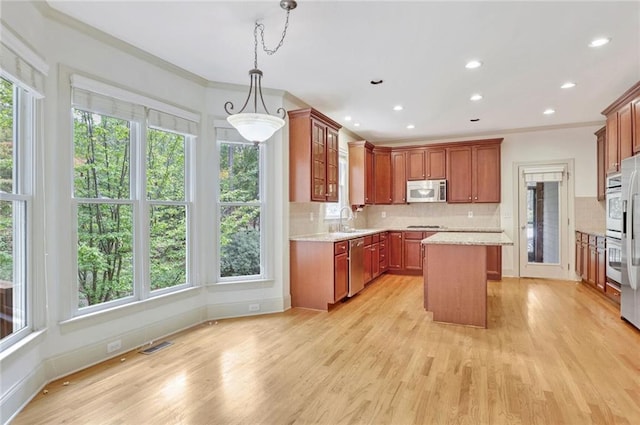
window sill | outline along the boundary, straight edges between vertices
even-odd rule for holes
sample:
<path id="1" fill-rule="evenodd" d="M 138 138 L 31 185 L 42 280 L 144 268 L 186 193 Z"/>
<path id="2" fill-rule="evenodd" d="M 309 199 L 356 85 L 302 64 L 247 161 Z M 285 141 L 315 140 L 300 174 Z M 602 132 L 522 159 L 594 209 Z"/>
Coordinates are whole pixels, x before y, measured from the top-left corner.
<path id="1" fill-rule="evenodd" d="M 199 294 L 202 288 L 199 286 L 194 287 L 189 287 L 184 289 L 155 296 L 144 300 L 136 301 L 106 309 L 76 316 L 59 322 L 60 330 L 62 334 L 84 329 L 88 326 L 100 324 L 110 320 L 114 320 L 121 317 L 125 314 L 133 314 L 175 302 L 178 299 L 185 299 Z"/>
<path id="2" fill-rule="evenodd" d="M 206 284 L 207 289 L 214 292 L 221 291 L 227 291 L 255 289 L 271 288 L 274 284 L 274 279 L 258 279 L 254 280 L 244 280 L 222 281 Z"/>
<path id="3" fill-rule="evenodd" d="M 20 355 L 21 357 L 24 353 L 24 350 L 30 349 L 44 340 L 44 336 L 48 330 L 45 329 L 34 331 L 5 349 L 5 350 L 0 353 L 0 363 L 7 361 L 10 358 L 15 355 Z"/>

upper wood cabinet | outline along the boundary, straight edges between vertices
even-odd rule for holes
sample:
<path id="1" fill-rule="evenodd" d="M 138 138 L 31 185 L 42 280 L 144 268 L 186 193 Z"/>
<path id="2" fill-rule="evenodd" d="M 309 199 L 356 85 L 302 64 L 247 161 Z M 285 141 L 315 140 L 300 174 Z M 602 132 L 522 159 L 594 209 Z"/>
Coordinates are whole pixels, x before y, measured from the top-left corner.
<path id="1" fill-rule="evenodd" d="M 392 204 L 406 204 L 406 183 L 407 179 L 406 172 L 406 152 L 391 152 L 391 192 Z"/>
<path id="2" fill-rule="evenodd" d="M 447 202 L 452 203 L 500 203 L 501 176 L 500 167 L 500 144 L 503 139 L 494 139 L 485 143 L 447 147 L 447 189 L 448 193 Z"/>
<path id="3" fill-rule="evenodd" d="M 349 142 L 349 189 L 350 205 L 362 205 L 373 204 L 375 196 L 374 187 L 375 176 L 374 171 L 374 165 L 375 161 L 372 144 L 366 141 Z"/>
<path id="4" fill-rule="evenodd" d="M 406 151 L 406 160 L 407 180 L 442 179 L 446 178 L 446 153 L 445 148 L 417 148 Z"/>
<path id="5" fill-rule="evenodd" d="M 606 173 L 605 169 L 606 157 L 606 126 L 600 129 L 595 133 L 597 140 L 597 147 L 596 151 L 597 159 L 597 199 L 600 201 L 605 200 L 605 183 Z"/>
<path id="6" fill-rule="evenodd" d="M 337 123 L 314 109 L 310 108 L 298 110 L 289 111 L 289 200 L 293 202 L 307 202 L 311 201 L 338 202 L 338 175 L 339 165 L 338 132 L 341 126 Z"/>
<path id="7" fill-rule="evenodd" d="M 619 172 L 622 160 L 636 153 L 640 152 L 640 131 L 638 127 L 640 124 L 640 112 L 637 110 L 640 105 L 640 82 L 638 82 L 601 113 L 606 116 L 606 141 L 605 145 L 606 159 L 605 166 L 607 174 Z"/>
<path id="8" fill-rule="evenodd" d="M 391 155 L 391 148 L 373 148 L 374 163 L 373 167 L 374 179 L 374 193 L 375 195 L 374 204 L 391 204 L 392 200 L 392 194 L 391 196 L 392 186 Z"/>

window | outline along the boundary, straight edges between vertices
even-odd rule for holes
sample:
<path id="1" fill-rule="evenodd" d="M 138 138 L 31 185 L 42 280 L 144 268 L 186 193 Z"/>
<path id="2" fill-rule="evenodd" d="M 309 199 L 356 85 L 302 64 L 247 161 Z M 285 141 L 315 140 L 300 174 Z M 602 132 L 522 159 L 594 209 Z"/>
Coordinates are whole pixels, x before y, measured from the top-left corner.
<path id="1" fill-rule="evenodd" d="M 74 143 L 74 199 L 77 209 L 77 259 L 78 285 L 76 310 L 81 314 L 146 298 L 189 286 L 189 263 L 188 234 L 190 209 L 189 194 L 188 152 L 198 128 L 194 122 L 143 105 L 146 98 L 113 89 L 74 75 L 73 99 Z M 115 95 L 111 96 L 88 90 L 84 86 L 97 87 L 101 93 L 112 91 Z"/>
<path id="2" fill-rule="evenodd" d="M 219 238 L 219 271 L 221 280 L 243 277 L 259 278 L 264 275 L 262 240 L 262 225 L 264 218 L 264 203 L 261 186 L 263 146 L 244 141 L 236 130 L 218 128 L 217 132 L 219 161 L 219 189 L 218 198 Z"/>
<path id="3" fill-rule="evenodd" d="M 341 208 L 349 206 L 349 202 L 347 189 L 348 181 L 348 164 L 346 152 L 341 151 L 339 157 L 339 185 L 338 187 L 339 199 L 338 203 L 326 203 L 325 218 L 328 219 L 338 219 L 339 217 Z"/>
<path id="4" fill-rule="evenodd" d="M 31 174 L 33 169 L 31 159 L 34 104 L 34 97 L 18 84 L 0 77 L 0 258 L 0 338 L 3 348 L 17 340 L 28 331 L 30 326 L 29 303 L 31 288 L 28 273 L 28 264 L 29 242 L 27 229 L 29 217 L 28 212 L 32 204 Z"/>

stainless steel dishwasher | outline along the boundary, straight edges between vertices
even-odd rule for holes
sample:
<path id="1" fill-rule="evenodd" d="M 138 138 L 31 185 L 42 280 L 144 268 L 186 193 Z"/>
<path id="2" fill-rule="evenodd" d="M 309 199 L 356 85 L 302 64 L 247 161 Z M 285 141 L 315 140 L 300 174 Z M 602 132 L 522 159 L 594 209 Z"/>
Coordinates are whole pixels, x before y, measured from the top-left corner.
<path id="1" fill-rule="evenodd" d="M 349 287 L 348 296 L 350 297 L 354 295 L 364 288 L 364 238 L 351 239 L 349 245 Z"/>

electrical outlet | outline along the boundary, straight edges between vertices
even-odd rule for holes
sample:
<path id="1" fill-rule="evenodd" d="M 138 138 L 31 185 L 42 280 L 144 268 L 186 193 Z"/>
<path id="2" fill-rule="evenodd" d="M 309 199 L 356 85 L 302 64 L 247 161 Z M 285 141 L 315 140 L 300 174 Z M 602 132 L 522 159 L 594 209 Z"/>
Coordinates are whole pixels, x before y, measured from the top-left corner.
<path id="1" fill-rule="evenodd" d="M 122 345 L 121 340 L 117 340 L 107 344 L 107 353 L 110 353 L 120 349 Z"/>
<path id="2" fill-rule="evenodd" d="M 468 211 L 468 218 L 473 218 L 473 211 Z"/>
<path id="3" fill-rule="evenodd" d="M 249 307 L 249 311 L 251 312 L 255 312 L 260 310 L 260 304 L 256 304 L 258 303 L 254 304 L 250 304 Z"/>
<path id="4" fill-rule="evenodd" d="M 386 211 L 382 211 L 381 214 L 381 216 L 382 218 L 386 218 L 387 215 Z"/>

